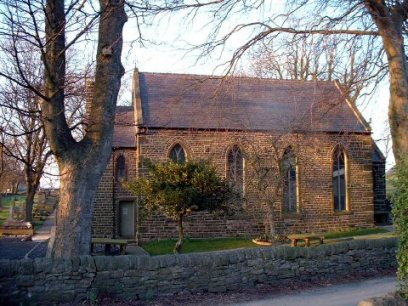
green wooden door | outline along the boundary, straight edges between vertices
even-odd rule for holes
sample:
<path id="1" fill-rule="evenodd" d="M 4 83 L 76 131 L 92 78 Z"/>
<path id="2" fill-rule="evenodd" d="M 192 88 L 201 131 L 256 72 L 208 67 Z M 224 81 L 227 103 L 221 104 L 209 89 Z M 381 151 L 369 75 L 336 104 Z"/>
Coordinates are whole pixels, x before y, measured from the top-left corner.
<path id="1" fill-rule="evenodd" d="M 120 202 L 119 205 L 120 221 L 119 219 L 120 229 L 120 233 L 119 233 L 121 237 L 130 238 L 134 238 L 135 236 L 135 206 L 133 202 L 127 201 L 125 202 Z"/>

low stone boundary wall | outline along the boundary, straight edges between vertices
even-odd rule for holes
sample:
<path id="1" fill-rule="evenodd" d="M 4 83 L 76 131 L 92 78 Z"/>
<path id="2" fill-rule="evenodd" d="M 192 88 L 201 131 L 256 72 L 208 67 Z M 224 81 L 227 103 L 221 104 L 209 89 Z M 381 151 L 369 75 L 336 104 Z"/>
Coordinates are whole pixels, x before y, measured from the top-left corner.
<path id="1" fill-rule="evenodd" d="M 33 304 L 49 304 L 55 302 L 68 302 L 77 301 L 95 296 L 106 295 L 128 298 L 148 299 L 160 295 L 168 295 L 184 292 L 221 292 L 254 286 L 258 284 L 281 284 L 293 280 L 307 280 L 327 279 L 359 273 L 375 272 L 396 266 L 395 252 L 396 248 L 396 238 L 373 240 L 358 240 L 309 248 L 283 246 L 233 250 L 220 252 L 196 253 L 181 255 L 145 256 L 134 256 L 128 255 L 111 257 L 105 256 L 83 256 L 69 260 L 52 260 L 44 258 L 38 258 L 34 260 L 0 260 L 0 305 L 23 302 Z"/>

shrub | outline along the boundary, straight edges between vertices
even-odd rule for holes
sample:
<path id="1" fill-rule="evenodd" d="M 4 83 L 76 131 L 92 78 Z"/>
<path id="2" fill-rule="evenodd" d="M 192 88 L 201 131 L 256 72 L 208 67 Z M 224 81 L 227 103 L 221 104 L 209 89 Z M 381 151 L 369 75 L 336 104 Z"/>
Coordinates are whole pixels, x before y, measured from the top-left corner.
<path id="1" fill-rule="evenodd" d="M 216 169 L 207 162 L 203 161 L 196 162 L 190 161 L 179 163 L 168 161 L 163 163 L 154 164 L 151 162 L 147 162 L 148 174 L 146 177 L 138 178 L 134 181 L 127 184 L 128 188 L 141 199 L 143 208 L 148 211 L 159 211 L 167 217 L 177 222 L 179 238 L 175 247 L 175 252 L 180 253 L 184 237 L 183 221 L 183 217 L 192 211 L 211 211 L 223 209 L 231 193 L 228 186 L 216 173 Z"/>
<path id="2" fill-rule="evenodd" d="M 398 270 L 397 274 L 399 281 L 400 290 L 405 299 L 408 299 L 408 159 L 403 159 L 396 168 L 396 173 L 392 183 L 395 188 L 394 193 L 392 198 L 393 202 L 393 208 L 392 210 L 395 228 L 399 236 L 399 243 L 397 252 Z"/>

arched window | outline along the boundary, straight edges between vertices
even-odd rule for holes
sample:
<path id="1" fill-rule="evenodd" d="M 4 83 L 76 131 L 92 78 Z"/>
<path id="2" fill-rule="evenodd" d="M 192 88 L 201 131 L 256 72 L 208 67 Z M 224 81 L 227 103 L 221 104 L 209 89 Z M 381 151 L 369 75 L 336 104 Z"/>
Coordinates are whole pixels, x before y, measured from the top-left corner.
<path id="1" fill-rule="evenodd" d="M 346 172 L 346 161 L 344 151 L 340 148 L 338 146 L 334 152 L 333 159 L 333 185 L 334 207 L 334 211 L 346 211 L 347 207 Z"/>
<path id="2" fill-rule="evenodd" d="M 126 161 L 124 156 L 122 155 L 120 155 L 116 160 L 116 180 L 118 181 L 122 181 L 126 179 Z"/>
<path id="3" fill-rule="evenodd" d="M 181 145 L 177 143 L 173 147 L 170 151 L 169 156 L 169 158 L 173 161 L 177 163 L 181 163 L 185 162 L 186 158 L 186 154 L 185 151 Z"/>
<path id="4" fill-rule="evenodd" d="M 227 179 L 231 184 L 235 192 L 243 196 L 244 192 L 243 170 L 244 166 L 243 163 L 243 157 L 242 153 L 240 149 L 236 144 L 229 151 L 227 157 Z"/>
<path id="5" fill-rule="evenodd" d="M 297 174 L 296 157 L 294 153 L 290 147 L 285 150 L 283 157 L 283 187 L 284 209 L 285 212 L 297 212 L 298 208 L 298 201 L 297 178 Z"/>

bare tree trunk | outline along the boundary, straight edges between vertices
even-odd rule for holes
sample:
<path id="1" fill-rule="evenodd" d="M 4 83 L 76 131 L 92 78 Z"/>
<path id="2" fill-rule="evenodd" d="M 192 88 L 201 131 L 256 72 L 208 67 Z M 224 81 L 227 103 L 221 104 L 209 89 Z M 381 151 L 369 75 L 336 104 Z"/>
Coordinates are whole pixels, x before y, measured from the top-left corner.
<path id="1" fill-rule="evenodd" d="M 27 190 L 26 193 L 24 219 L 27 222 L 32 222 L 33 218 L 32 214 L 35 194 L 37 193 L 38 188 L 42 174 L 43 167 L 42 161 L 39 161 L 39 164 L 37 166 L 37 174 L 31 169 L 32 165 L 25 165 L 25 181 Z M 44 163 L 48 159 L 46 156 Z"/>
<path id="2" fill-rule="evenodd" d="M 25 210 L 24 217 L 26 222 L 32 222 L 33 220 L 33 209 L 34 199 L 36 192 L 36 187 L 35 189 L 30 186 L 29 188 L 27 185 L 27 190 L 25 202 Z"/>
<path id="3" fill-rule="evenodd" d="M 60 166 L 61 175 L 60 200 L 57 213 L 57 220 L 55 236 L 53 240 L 53 245 L 48 246 L 52 248 L 48 254 L 51 257 L 64 258 L 69 258 L 90 253 L 91 232 L 93 209 L 93 201 L 98 185 L 100 177 L 104 169 L 99 164 L 99 170 L 95 169 L 93 163 L 76 161 L 72 165 Z"/>
<path id="4" fill-rule="evenodd" d="M 181 251 L 184 238 L 184 233 L 182 219 L 183 221 L 183 215 L 181 214 L 180 213 L 177 221 L 178 233 L 178 240 L 176 244 L 174 249 L 174 253 L 180 253 Z"/>
<path id="5" fill-rule="evenodd" d="M 268 217 L 270 234 L 270 238 L 272 242 L 275 240 L 276 234 L 276 227 L 274 211 L 274 204 L 268 204 Z"/>
<path id="6" fill-rule="evenodd" d="M 93 121 L 88 123 L 85 137 L 79 143 L 73 138 L 65 117 L 64 100 L 65 72 L 65 13 L 63 0 L 48 0 L 46 26 L 47 46 L 45 60 L 45 95 L 49 98 L 42 101 L 42 113 L 45 130 L 51 148 L 57 160 L 61 176 L 60 201 L 58 208 L 55 235 L 50 241 L 55 241 L 49 244 L 48 257 L 68 258 L 80 255 L 89 254 L 90 250 L 93 201 L 100 179 L 110 157 L 116 102 L 121 80 L 124 70 L 121 63 L 122 41 L 122 29 L 127 19 L 124 9 L 124 1 L 110 0 L 100 0 L 100 10 L 98 46 L 97 52 L 94 93 L 90 109 Z"/>
<path id="7" fill-rule="evenodd" d="M 403 7 L 392 9 L 388 9 L 386 5 L 380 1 L 366 0 L 366 6 L 373 19 L 377 26 L 382 39 L 385 52 L 386 52 L 389 66 L 390 90 L 389 119 L 393 144 L 393 152 L 398 164 L 403 157 L 408 155 L 408 67 L 406 55 L 404 49 L 404 39 L 402 34 L 403 24 L 407 17 L 407 11 Z"/>
<path id="8" fill-rule="evenodd" d="M 142 224 L 141 210 L 139 206 L 141 204 L 139 204 L 141 200 L 140 201 L 140 196 L 138 202 L 136 206 L 137 210 L 137 214 L 136 235 L 136 244 L 137 246 L 141 246 L 141 222 Z"/>
<path id="9" fill-rule="evenodd" d="M 16 183 L 12 183 L 11 186 L 11 193 L 13 194 L 17 194 L 18 192 L 19 184 L 17 181 Z"/>
<path id="10" fill-rule="evenodd" d="M 393 152 L 398 164 L 403 157 L 408 155 L 408 71 L 402 44 L 396 48 L 393 46 L 387 46 L 384 41 L 384 46 L 388 57 L 389 57 L 390 83 L 390 92 L 389 119 L 391 132 L 393 143 Z M 394 53 L 398 48 L 398 52 Z"/>

